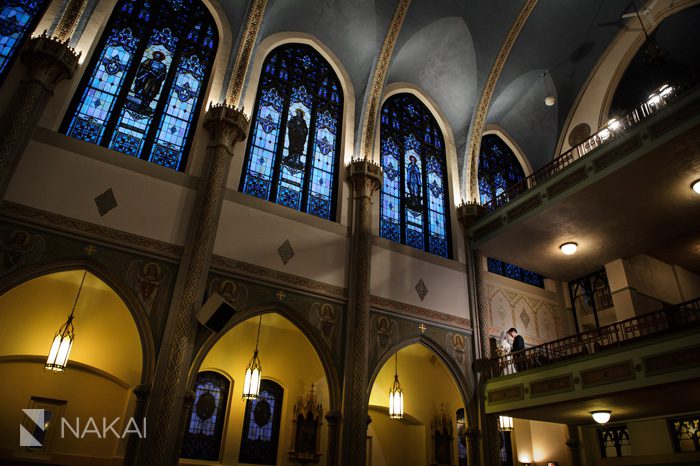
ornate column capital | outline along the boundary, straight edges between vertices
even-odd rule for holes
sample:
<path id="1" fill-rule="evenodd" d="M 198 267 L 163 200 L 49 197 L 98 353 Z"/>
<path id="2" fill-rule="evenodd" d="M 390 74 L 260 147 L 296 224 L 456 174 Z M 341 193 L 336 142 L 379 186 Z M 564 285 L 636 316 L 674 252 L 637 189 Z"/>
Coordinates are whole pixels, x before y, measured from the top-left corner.
<path id="1" fill-rule="evenodd" d="M 47 91 L 51 93 L 62 80 L 72 78 L 79 65 L 80 53 L 68 45 L 68 40 L 62 41 L 47 35 L 46 31 L 39 36 L 30 38 L 26 43 L 21 56 L 22 60 L 30 69 L 26 80 L 37 82 Z"/>
<path id="2" fill-rule="evenodd" d="M 325 418 L 329 426 L 337 426 L 340 421 L 341 417 L 341 415 L 340 411 L 333 410 L 326 412 Z"/>
<path id="3" fill-rule="evenodd" d="M 225 104 L 210 105 L 205 116 L 204 126 L 209 132 L 210 136 L 210 140 L 207 148 L 215 150 L 221 148 L 225 149 L 230 156 L 233 156 L 233 148 L 236 142 L 244 140 L 247 136 L 249 125 L 249 119 L 241 109 Z"/>
<path id="4" fill-rule="evenodd" d="M 480 218 L 486 213 L 485 207 L 475 202 L 463 202 L 457 209 L 458 218 L 464 229 L 465 236 L 467 233 L 469 228 Z"/>
<path id="5" fill-rule="evenodd" d="M 348 166 L 348 177 L 353 184 L 356 197 L 371 197 L 374 192 L 379 190 L 383 183 L 383 173 L 381 167 L 377 164 L 368 160 L 362 159 L 353 159 Z"/>

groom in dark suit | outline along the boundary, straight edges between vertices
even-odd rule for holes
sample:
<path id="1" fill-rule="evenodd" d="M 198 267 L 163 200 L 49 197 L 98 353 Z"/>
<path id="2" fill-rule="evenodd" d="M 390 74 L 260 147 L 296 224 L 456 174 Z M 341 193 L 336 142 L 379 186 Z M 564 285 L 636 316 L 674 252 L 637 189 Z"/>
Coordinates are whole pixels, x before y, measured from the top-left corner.
<path id="1" fill-rule="evenodd" d="M 525 349 L 524 338 L 520 336 L 515 328 L 510 328 L 507 333 L 513 338 L 513 342 L 511 348 L 511 353 L 516 353 L 521 351 Z M 523 359 L 524 355 L 520 356 L 516 355 L 514 357 L 515 362 L 515 366 L 518 372 L 519 372 L 525 369 L 525 365 Z"/>

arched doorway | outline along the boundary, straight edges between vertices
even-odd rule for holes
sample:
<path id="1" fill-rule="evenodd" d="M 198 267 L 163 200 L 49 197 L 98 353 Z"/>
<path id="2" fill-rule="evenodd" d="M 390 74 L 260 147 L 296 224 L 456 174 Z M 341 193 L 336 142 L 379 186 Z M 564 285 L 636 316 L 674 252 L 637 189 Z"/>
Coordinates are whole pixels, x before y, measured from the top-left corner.
<path id="1" fill-rule="evenodd" d="M 458 411 L 464 412 L 464 406 L 459 389 L 447 367 L 432 350 L 420 343 L 415 343 L 391 353 L 377 373 L 370 394 L 369 411 L 372 421 L 368 429 L 368 455 L 372 466 L 423 466 L 427 464 L 460 464 L 459 457 L 466 454 L 466 450 L 458 448 L 458 429 L 466 427 L 466 420 L 463 414 L 458 419 Z M 396 365 L 404 396 L 404 419 L 390 419 L 388 411 L 389 389 L 394 381 Z M 449 463 L 444 461 L 445 457 L 449 458 Z"/>
<path id="2" fill-rule="evenodd" d="M 261 315 L 249 316 L 207 343 L 195 362 L 196 374 L 202 374 L 214 372 L 225 375 L 230 380 L 230 385 L 218 458 L 223 464 L 249 463 L 251 452 L 251 442 L 262 439 L 259 446 L 269 449 L 272 445 L 276 451 L 274 455 L 266 455 L 258 464 L 292 465 L 288 456 L 293 440 L 295 405 L 299 400 L 306 401 L 312 387 L 315 395 L 325 411 L 331 406 L 327 374 L 314 346 L 303 332 L 293 323 L 279 313 L 269 312 Z M 270 406 L 270 418 L 262 418 L 261 426 L 254 423 L 261 420 L 255 417 L 256 402 L 242 399 L 242 393 L 245 369 L 251 358 L 255 346 L 260 321 L 259 353 L 262 369 L 261 395 L 265 392 L 266 399 Z M 319 465 L 326 465 L 326 450 L 328 430 L 324 420 L 320 429 L 319 445 L 321 454 Z M 195 396 L 193 411 L 186 428 L 185 437 L 197 421 L 196 375 L 194 379 Z M 195 456 L 183 451 L 179 465 L 202 464 Z"/>
<path id="3" fill-rule="evenodd" d="M 0 296 L 0 330 L 0 378 L 4 381 L 0 390 L 0 409 L 4 414 L 0 424 L 0 458 L 50 459 L 61 464 L 84 464 L 86 460 L 95 465 L 110 464 L 125 453 L 126 443 L 124 432 L 134 411 L 135 401 L 132 390 L 143 381 L 144 366 L 151 351 L 142 347 L 142 336 L 132 313 L 116 291 L 94 274 L 81 269 L 45 274 L 24 282 Z M 43 370 L 54 335 L 70 313 L 75 302 L 75 339 L 64 373 L 54 373 Z M 40 440 L 41 446 L 21 446 L 17 426 L 21 425 Z M 45 429 L 40 429 L 22 409 L 39 409 L 43 411 Z M 84 281 L 77 304 L 75 299 L 84 275 Z M 72 427 L 61 430 L 63 420 Z M 113 426 L 113 430 L 104 430 L 104 424 Z"/>

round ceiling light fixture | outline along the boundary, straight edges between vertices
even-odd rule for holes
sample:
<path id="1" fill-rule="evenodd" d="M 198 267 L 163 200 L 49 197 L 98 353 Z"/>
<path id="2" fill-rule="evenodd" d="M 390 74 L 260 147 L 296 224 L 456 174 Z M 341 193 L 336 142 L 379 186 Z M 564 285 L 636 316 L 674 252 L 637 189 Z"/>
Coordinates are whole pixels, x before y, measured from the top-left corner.
<path id="1" fill-rule="evenodd" d="M 694 181 L 691 186 L 693 190 L 694 191 L 698 194 L 700 194 L 700 179 Z"/>
<path id="2" fill-rule="evenodd" d="M 596 411 L 590 412 L 594 420 L 598 423 L 602 425 L 606 423 L 610 420 L 611 415 L 611 411 L 607 410 L 600 410 Z"/>
<path id="3" fill-rule="evenodd" d="M 556 98 L 552 95 L 550 95 L 546 97 L 544 101 L 546 105 L 546 106 L 551 107 L 555 105 L 556 103 Z"/>
<path id="4" fill-rule="evenodd" d="M 573 242 L 567 242 L 562 244 L 561 244 L 559 248 L 560 248 L 561 252 L 566 255 L 572 255 L 576 252 L 578 247 L 577 243 Z"/>

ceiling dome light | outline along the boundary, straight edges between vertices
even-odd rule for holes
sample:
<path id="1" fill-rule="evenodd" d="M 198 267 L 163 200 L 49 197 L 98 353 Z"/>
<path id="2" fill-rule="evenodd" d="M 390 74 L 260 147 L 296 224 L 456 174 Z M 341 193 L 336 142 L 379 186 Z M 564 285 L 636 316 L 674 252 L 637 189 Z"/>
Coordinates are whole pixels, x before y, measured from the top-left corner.
<path id="1" fill-rule="evenodd" d="M 700 179 L 695 181 L 694 181 L 691 186 L 693 190 L 694 191 L 698 194 L 700 194 Z"/>
<path id="2" fill-rule="evenodd" d="M 554 96 L 550 95 L 551 96 L 547 96 L 544 101 L 545 101 L 546 106 L 551 107 L 555 105 L 556 103 L 556 99 Z"/>
<path id="3" fill-rule="evenodd" d="M 566 242 L 568 243 L 563 243 L 560 247 L 561 252 L 566 255 L 572 255 L 576 252 L 578 247 L 577 243 L 573 242 Z"/>
<path id="4" fill-rule="evenodd" d="M 598 410 L 600 411 L 595 411 L 591 412 L 591 414 L 594 420 L 601 425 L 607 423 L 610 419 L 611 415 L 611 411 L 607 410 Z"/>

